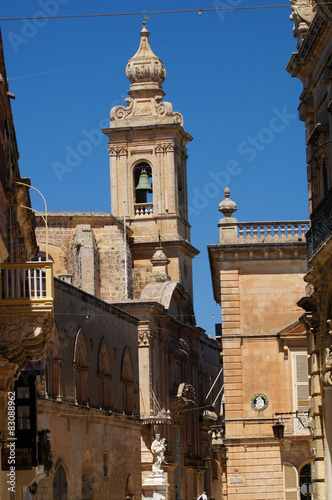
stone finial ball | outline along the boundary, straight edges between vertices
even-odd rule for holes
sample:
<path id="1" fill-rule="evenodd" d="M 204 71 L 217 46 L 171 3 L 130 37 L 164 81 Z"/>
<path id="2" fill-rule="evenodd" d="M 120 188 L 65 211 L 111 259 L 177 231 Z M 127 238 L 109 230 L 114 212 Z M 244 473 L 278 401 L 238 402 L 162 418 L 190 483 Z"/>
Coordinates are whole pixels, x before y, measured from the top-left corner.
<path id="1" fill-rule="evenodd" d="M 225 198 L 219 205 L 219 211 L 226 217 L 232 217 L 232 214 L 237 210 L 237 206 L 235 202 L 230 199 L 230 190 L 227 186 L 224 191 Z"/>

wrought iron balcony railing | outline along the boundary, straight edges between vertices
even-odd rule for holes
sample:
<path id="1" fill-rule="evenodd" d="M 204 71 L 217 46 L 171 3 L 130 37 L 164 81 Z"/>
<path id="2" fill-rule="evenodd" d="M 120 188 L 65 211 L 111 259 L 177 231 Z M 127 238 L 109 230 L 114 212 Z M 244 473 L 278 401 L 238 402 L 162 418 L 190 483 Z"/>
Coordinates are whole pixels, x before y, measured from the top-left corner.
<path id="1" fill-rule="evenodd" d="M 37 304 L 52 303 L 54 296 L 53 273 L 53 262 L 47 261 L 48 262 L 35 261 L 37 262 L 15 263 L 2 263 L 0 266 L 1 277 L 0 282 L 0 305 L 4 306 L 13 304 L 17 305 L 22 304 L 33 303 Z"/>
<path id="2" fill-rule="evenodd" d="M 313 256 L 323 245 L 327 240 L 332 233 L 332 189 L 330 189 L 326 195 L 317 207 L 311 214 L 311 227 L 307 234 L 308 260 L 310 260 Z"/>
<path id="3" fill-rule="evenodd" d="M 310 436 L 310 432 L 309 425 L 312 418 L 308 416 L 308 412 L 298 412 L 298 416 L 294 416 L 294 415 L 283 418 L 283 423 L 285 427 L 284 430 L 284 436 L 289 435 L 287 436 L 293 435 L 298 436 L 296 435 Z"/>

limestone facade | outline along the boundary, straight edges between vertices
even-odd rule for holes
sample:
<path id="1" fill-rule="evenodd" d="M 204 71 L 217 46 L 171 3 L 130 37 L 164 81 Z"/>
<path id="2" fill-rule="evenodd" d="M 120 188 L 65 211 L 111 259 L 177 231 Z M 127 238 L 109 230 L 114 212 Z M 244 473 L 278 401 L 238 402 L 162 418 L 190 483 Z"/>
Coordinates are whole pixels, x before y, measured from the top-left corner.
<path id="1" fill-rule="evenodd" d="M 143 26 L 138 52 L 129 61 L 126 72 L 131 83 L 126 107 L 119 106 L 111 110 L 110 128 L 103 129 L 109 140 L 112 213 L 52 212 L 48 214 L 49 228 L 49 253 L 54 263 L 55 275 L 73 295 L 82 294 L 80 301 L 85 312 L 85 301 L 97 300 L 101 306 L 123 311 L 124 318 L 137 318 L 135 345 L 130 348 L 139 373 L 133 372 L 134 382 L 140 381 L 137 389 L 138 405 L 133 409 L 134 419 L 123 418 L 123 446 L 127 446 L 125 435 L 133 442 L 138 428 L 140 433 L 140 467 L 135 471 L 142 478 L 139 486 L 129 466 L 137 459 L 134 454 L 119 481 L 130 473 L 135 485 L 128 494 L 133 499 L 141 498 L 141 487 L 151 472 L 153 458 L 150 445 L 158 432 L 167 442 L 164 467 L 168 500 L 175 500 L 176 489 L 181 500 L 191 500 L 205 490 L 217 500 L 222 499 L 221 480 L 217 457 L 211 447 L 211 427 L 220 421 L 222 377 L 218 377 L 220 370 L 220 356 L 217 342 L 196 325 L 192 302 L 192 259 L 199 252 L 191 245 L 188 216 L 186 164 L 187 157 L 186 144 L 193 138 L 184 130 L 182 115 L 172 110 L 172 104 L 163 101 L 164 93 L 161 86 L 165 76 L 165 69 L 161 61 L 150 49 L 148 30 Z M 61 386 L 66 387 L 66 397 L 72 405 L 67 421 L 76 421 L 82 411 L 99 435 L 103 432 L 94 419 L 96 409 L 80 409 L 79 403 L 93 405 L 84 389 L 87 375 L 83 363 L 75 376 L 79 376 L 78 399 L 74 392 L 77 382 L 69 368 L 63 371 Z M 77 485 L 73 477 L 82 461 L 83 448 L 89 449 L 94 470 L 100 470 L 100 449 L 94 441 L 95 453 L 88 436 L 80 448 L 80 456 L 76 464 L 73 455 L 67 454 L 61 477 Z M 41 404 L 43 426 L 49 421 L 55 450 L 61 455 L 56 423 L 50 416 L 56 407 L 64 423 L 68 408 L 60 402 L 54 388 L 50 405 L 45 399 Z M 111 437 L 121 431 L 121 416 L 107 417 L 110 427 L 105 436 L 105 451 L 112 458 Z M 76 311 L 81 307 L 68 299 L 61 304 L 56 301 L 56 312 L 60 315 L 69 310 Z M 37 235 L 40 251 L 45 252 L 45 230 L 41 219 L 37 218 Z M 124 331 L 116 329 L 111 341 L 118 345 L 118 357 L 126 337 Z M 112 373 L 111 401 L 120 390 L 121 382 Z M 76 365 L 71 344 L 65 343 L 62 352 Z M 125 489 L 110 486 L 110 498 L 127 494 Z M 102 330 L 97 327 L 91 335 L 96 350 Z M 50 492 L 51 479 L 42 479 L 40 484 L 45 494 Z M 55 363 L 45 375 L 49 381 L 58 369 Z M 212 457 L 212 467 L 204 468 L 204 457 Z M 93 490 L 99 496 L 100 478 L 96 478 Z M 103 417 L 97 422 L 105 429 Z M 113 331 L 113 316 L 109 325 Z"/>
<path id="2" fill-rule="evenodd" d="M 139 412 L 139 385 L 137 335 L 138 319 L 60 280 L 55 281 L 55 306 L 56 334 L 54 340 L 49 342 L 42 372 L 45 383 L 39 386 L 38 411 L 38 430 L 49 429 L 54 466 L 50 474 L 40 474 L 35 500 L 77 499 L 132 498 L 140 498 L 141 490 L 140 454 L 141 424 Z"/>
<path id="3" fill-rule="evenodd" d="M 308 346 L 310 357 L 309 365 L 310 381 L 310 408 L 312 417 L 314 460 L 312 475 L 313 483 L 313 499 L 326 500 L 332 497 L 332 462 L 331 458 L 332 440 L 332 403 L 331 356 L 332 346 L 330 321 L 332 317 L 331 286 L 332 265 L 331 254 L 332 245 L 331 232 L 332 227 L 331 218 L 332 172 L 331 168 L 332 148 L 332 119 L 331 115 L 332 89 L 331 57 L 332 49 L 331 5 L 324 1 L 312 6 L 312 13 L 308 19 L 306 31 L 299 41 L 298 51 L 291 56 L 287 69 L 290 74 L 303 82 L 303 90 L 300 96 L 299 115 L 305 126 L 309 211 L 312 226 L 307 236 L 308 244 L 308 271 L 305 277 L 307 284 L 306 293 L 299 303 L 305 312 L 301 319 L 307 330 Z"/>
<path id="4" fill-rule="evenodd" d="M 219 222 L 219 244 L 208 247 L 215 300 L 222 306 L 222 332 L 219 338 L 223 365 L 224 395 L 224 408 L 223 423 L 213 429 L 212 444 L 219 457 L 223 476 L 223 498 L 230 500 L 250 499 L 255 500 L 299 498 L 300 474 L 307 463 L 313 460 L 310 444 L 310 433 L 307 427 L 309 403 L 306 338 L 304 327 L 298 322 L 299 308 L 296 303 L 304 290 L 303 277 L 306 271 L 306 248 L 305 233 L 309 221 L 239 223 L 232 215 L 237 206 L 229 198 L 229 190 L 225 189 L 226 198 L 220 205 L 220 211 L 225 215 Z M 283 441 L 274 439 L 272 426 L 280 417 L 286 429 Z M 303 424 L 296 418 L 297 410 Z"/>
<path id="5" fill-rule="evenodd" d="M 16 97 L 9 91 L 1 35 L 0 33 L 0 201 L 0 313 L 1 320 L 0 331 L 0 433 L 3 446 L 1 450 L 0 493 L 1 499 L 19 498 L 21 486 L 31 484 L 36 478 L 37 469 L 36 464 L 28 471 L 22 470 L 14 470 L 14 482 L 15 493 L 8 490 L 8 472 L 10 465 L 4 451 L 9 442 L 8 437 L 15 435 L 14 429 L 9 425 L 8 400 L 21 370 L 29 360 L 36 360 L 44 355 L 47 342 L 53 335 L 54 322 L 53 313 L 53 270 L 51 262 L 40 263 L 31 261 L 38 251 L 35 233 L 35 220 L 31 205 L 29 191 L 30 179 L 21 177 L 18 162 L 19 156 L 11 108 L 10 99 Z M 16 451 L 16 459 L 21 458 L 18 445 Z M 38 287 L 35 283 L 39 277 Z"/>

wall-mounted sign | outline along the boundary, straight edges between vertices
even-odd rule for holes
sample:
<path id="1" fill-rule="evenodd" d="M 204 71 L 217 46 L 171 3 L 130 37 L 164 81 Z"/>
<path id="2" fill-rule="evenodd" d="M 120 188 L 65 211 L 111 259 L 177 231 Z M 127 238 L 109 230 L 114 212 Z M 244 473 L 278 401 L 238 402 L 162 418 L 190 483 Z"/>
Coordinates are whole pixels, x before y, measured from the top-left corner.
<path id="1" fill-rule="evenodd" d="M 230 477 L 230 484 L 244 484 L 244 478 L 239 476 L 235 476 L 237 477 Z"/>
<path id="2" fill-rule="evenodd" d="M 252 408 L 256 411 L 262 411 L 266 409 L 269 403 L 267 396 L 261 393 L 256 393 L 258 394 L 253 395 L 250 402 Z"/>

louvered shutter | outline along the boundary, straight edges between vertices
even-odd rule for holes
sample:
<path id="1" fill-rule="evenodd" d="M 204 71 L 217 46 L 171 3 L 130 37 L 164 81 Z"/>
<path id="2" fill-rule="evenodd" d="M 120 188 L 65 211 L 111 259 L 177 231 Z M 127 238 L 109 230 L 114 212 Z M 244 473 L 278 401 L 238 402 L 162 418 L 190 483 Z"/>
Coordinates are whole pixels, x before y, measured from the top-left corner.
<path id="1" fill-rule="evenodd" d="M 298 500 L 297 472 L 296 469 L 292 465 L 288 464 L 283 464 L 284 477 L 285 495 L 285 500 Z"/>
<path id="2" fill-rule="evenodd" d="M 295 353 L 295 373 L 296 381 L 295 379 L 296 393 L 296 398 L 297 410 L 301 412 L 308 411 L 309 407 L 309 395 L 308 372 L 308 359 L 306 353 Z"/>

